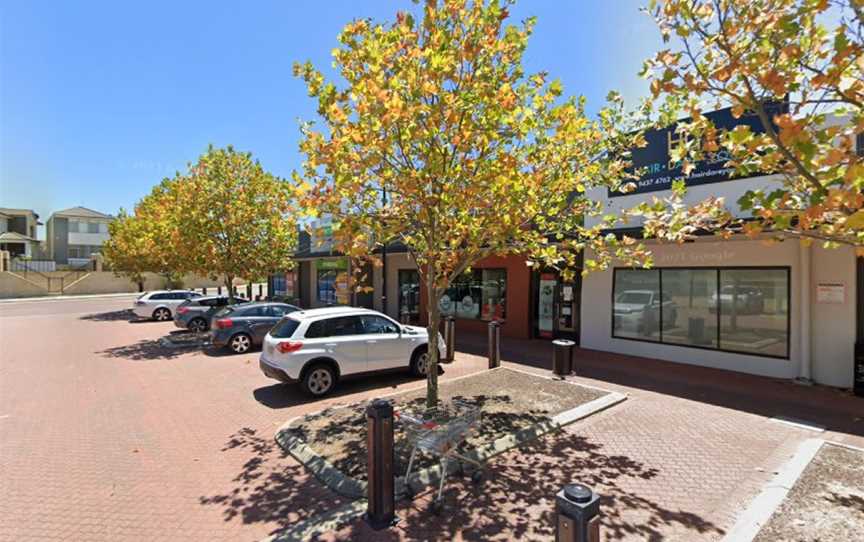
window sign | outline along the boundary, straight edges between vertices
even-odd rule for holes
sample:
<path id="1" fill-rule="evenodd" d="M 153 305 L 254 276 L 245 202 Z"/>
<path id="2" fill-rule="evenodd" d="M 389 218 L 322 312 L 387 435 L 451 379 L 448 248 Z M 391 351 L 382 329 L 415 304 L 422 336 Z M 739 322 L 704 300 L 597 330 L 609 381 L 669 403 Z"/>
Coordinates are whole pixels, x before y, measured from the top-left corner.
<path id="1" fill-rule="evenodd" d="M 506 269 L 475 269 L 456 278 L 439 301 L 439 308 L 443 316 L 452 316 L 465 319 L 502 320 L 506 317 Z"/>
<path id="2" fill-rule="evenodd" d="M 610 191 L 609 197 L 671 189 L 673 181 L 684 180 L 687 186 L 692 186 L 725 181 L 735 178 L 733 168 L 726 165 L 731 158 L 729 152 L 722 148 L 715 152 L 706 152 L 703 159 L 695 163 L 694 168 L 688 175 L 683 174 L 683 162 L 671 159 L 671 152 L 682 143 L 681 139 L 684 135 L 676 133 L 676 126 L 661 129 L 649 130 L 644 133 L 646 146 L 632 150 L 632 160 L 634 168 L 641 171 L 640 177 L 633 181 L 636 185 L 636 189 L 626 194 Z M 718 140 L 724 132 L 728 132 L 739 126 L 748 126 L 753 133 L 760 134 L 766 132 L 755 112 L 746 112 L 738 118 L 734 117 L 730 107 L 704 114 L 718 130 Z M 768 102 L 765 107 L 770 117 L 788 111 L 788 102 Z M 765 175 L 761 172 L 753 172 L 750 176 Z"/>

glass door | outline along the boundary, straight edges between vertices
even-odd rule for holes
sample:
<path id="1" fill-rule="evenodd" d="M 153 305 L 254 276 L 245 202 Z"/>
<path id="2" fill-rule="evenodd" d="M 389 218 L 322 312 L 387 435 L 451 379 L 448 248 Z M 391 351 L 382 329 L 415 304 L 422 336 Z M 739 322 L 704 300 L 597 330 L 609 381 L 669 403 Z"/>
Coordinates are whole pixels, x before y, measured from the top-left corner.
<path id="1" fill-rule="evenodd" d="M 404 269 L 399 271 L 398 276 L 398 309 L 399 321 L 404 324 L 415 324 L 419 322 L 420 312 L 420 286 L 419 273 L 415 270 Z"/>

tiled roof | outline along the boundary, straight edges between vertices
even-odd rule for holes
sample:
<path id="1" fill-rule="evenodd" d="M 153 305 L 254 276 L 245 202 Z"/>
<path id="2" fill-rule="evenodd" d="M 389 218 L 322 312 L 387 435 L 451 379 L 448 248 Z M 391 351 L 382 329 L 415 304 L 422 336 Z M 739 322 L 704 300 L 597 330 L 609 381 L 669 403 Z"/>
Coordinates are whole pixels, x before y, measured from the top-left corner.
<path id="1" fill-rule="evenodd" d="M 70 216 L 88 218 L 95 218 L 112 219 L 112 216 L 84 207 L 78 206 L 53 213 L 53 215 Z"/>

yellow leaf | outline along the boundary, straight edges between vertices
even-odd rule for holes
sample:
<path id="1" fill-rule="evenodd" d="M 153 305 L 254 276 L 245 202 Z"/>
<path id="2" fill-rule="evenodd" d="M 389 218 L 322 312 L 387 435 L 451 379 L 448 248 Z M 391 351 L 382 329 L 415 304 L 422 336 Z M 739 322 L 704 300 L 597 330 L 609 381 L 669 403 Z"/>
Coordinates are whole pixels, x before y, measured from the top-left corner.
<path id="1" fill-rule="evenodd" d="M 864 228 L 864 209 L 862 209 L 849 216 L 846 221 L 845 224 L 848 228 L 853 229 L 860 229 Z"/>

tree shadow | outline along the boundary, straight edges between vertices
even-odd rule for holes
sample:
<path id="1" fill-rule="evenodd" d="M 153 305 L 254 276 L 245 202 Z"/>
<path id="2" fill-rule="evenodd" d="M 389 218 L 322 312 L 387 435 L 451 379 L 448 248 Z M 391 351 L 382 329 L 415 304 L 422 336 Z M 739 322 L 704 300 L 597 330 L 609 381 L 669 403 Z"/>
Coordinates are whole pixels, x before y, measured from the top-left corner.
<path id="1" fill-rule="evenodd" d="M 367 427 L 365 412 L 368 400 L 343 407 L 329 407 L 317 413 L 305 416 L 294 426 L 289 429 L 293 436 L 300 438 L 341 472 L 357 480 L 365 480 L 367 459 L 366 441 Z M 475 431 L 462 442 L 456 441 L 460 453 L 466 454 L 479 447 L 490 444 L 498 438 L 540 425 L 550 423 L 553 413 L 544 410 L 508 411 L 514 407 L 514 400 L 508 395 L 490 395 L 480 394 L 468 396 L 456 395 L 453 400 L 471 404 L 481 409 L 482 419 Z M 400 420 L 394 426 L 394 471 L 398 477 L 405 473 L 418 433 L 412 424 Z M 453 413 L 428 412 L 425 407 L 425 397 L 408 398 L 403 396 L 392 398 L 395 410 L 422 416 L 426 419 L 447 420 Z M 440 458 L 423 453 L 417 453 L 412 472 L 439 464 Z M 441 424 L 440 429 L 442 436 L 448 429 Z"/>
<path id="2" fill-rule="evenodd" d="M 664 540 L 672 530 L 719 537 L 725 533 L 721 528 L 696 513 L 668 508 L 648 497 L 634 494 L 627 489 L 629 479 L 651 480 L 655 484 L 661 472 L 627 456 L 604 454 L 602 445 L 587 438 L 564 431 L 558 431 L 493 460 L 489 465 L 486 479 L 479 486 L 457 476 L 449 477 L 444 494 L 444 512 L 437 517 L 426 509 L 434 490 L 430 489 L 413 501 L 397 503 L 400 524 L 384 533 L 371 531 L 363 521 L 357 520 L 337 532 L 338 539 L 355 540 L 421 539 L 429 540 L 449 539 L 458 534 L 463 540 L 483 540 L 504 538 L 514 540 L 555 540 L 555 495 L 565 484 L 575 482 L 586 484 L 601 495 L 602 536 L 605 541 L 626 538 L 644 540 Z"/>
<path id="3" fill-rule="evenodd" d="M 173 359 L 194 350 L 198 347 L 193 345 L 167 347 L 162 344 L 160 340 L 142 340 L 133 344 L 108 348 L 97 353 L 104 357 L 125 359 L 133 361 L 143 361 Z"/>
<path id="4" fill-rule="evenodd" d="M 858 495 L 840 495 L 832 491 L 830 495 L 823 497 L 833 505 L 851 509 L 864 514 L 864 498 Z"/>
<path id="5" fill-rule="evenodd" d="M 137 321 L 138 317 L 131 309 L 125 309 L 121 310 L 117 310 L 83 315 L 78 319 L 89 321 Z"/>
<path id="6" fill-rule="evenodd" d="M 238 474 L 231 480 L 234 487 L 228 492 L 198 497 L 202 506 L 221 506 L 224 521 L 231 521 L 238 517 L 244 524 L 276 522 L 278 526 L 273 532 L 283 529 L 300 520 L 315 514 L 324 513 L 347 502 L 332 493 L 310 476 L 301 465 L 294 463 L 287 465 L 279 461 L 285 455 L 271 437 L 262 437 L 251 428 L 242 428 L 231 436 L 221 451 L 245 451 L 249 455 Z"/>
<path id="7" fill-rule="evenodd" d="M 387 393 L 386 387 L 395 391 L 399 386 L 408 382 L 415 381 L 419 384 L 423 382 L 422 378 L 416 377 L 407 372 L 390 373 L 353 378 L 348 378 L 339 381 L 335 390 L 327 396 L 327 400 L 365 392 L 375 389 Z M 314 402 L 317 400 L 308 396 L 297 383 L 285 384 L 281 382 L 255 389 L 253 393 L 254 398 L 261 404 L 272 409 L 281 409 Z"/>

